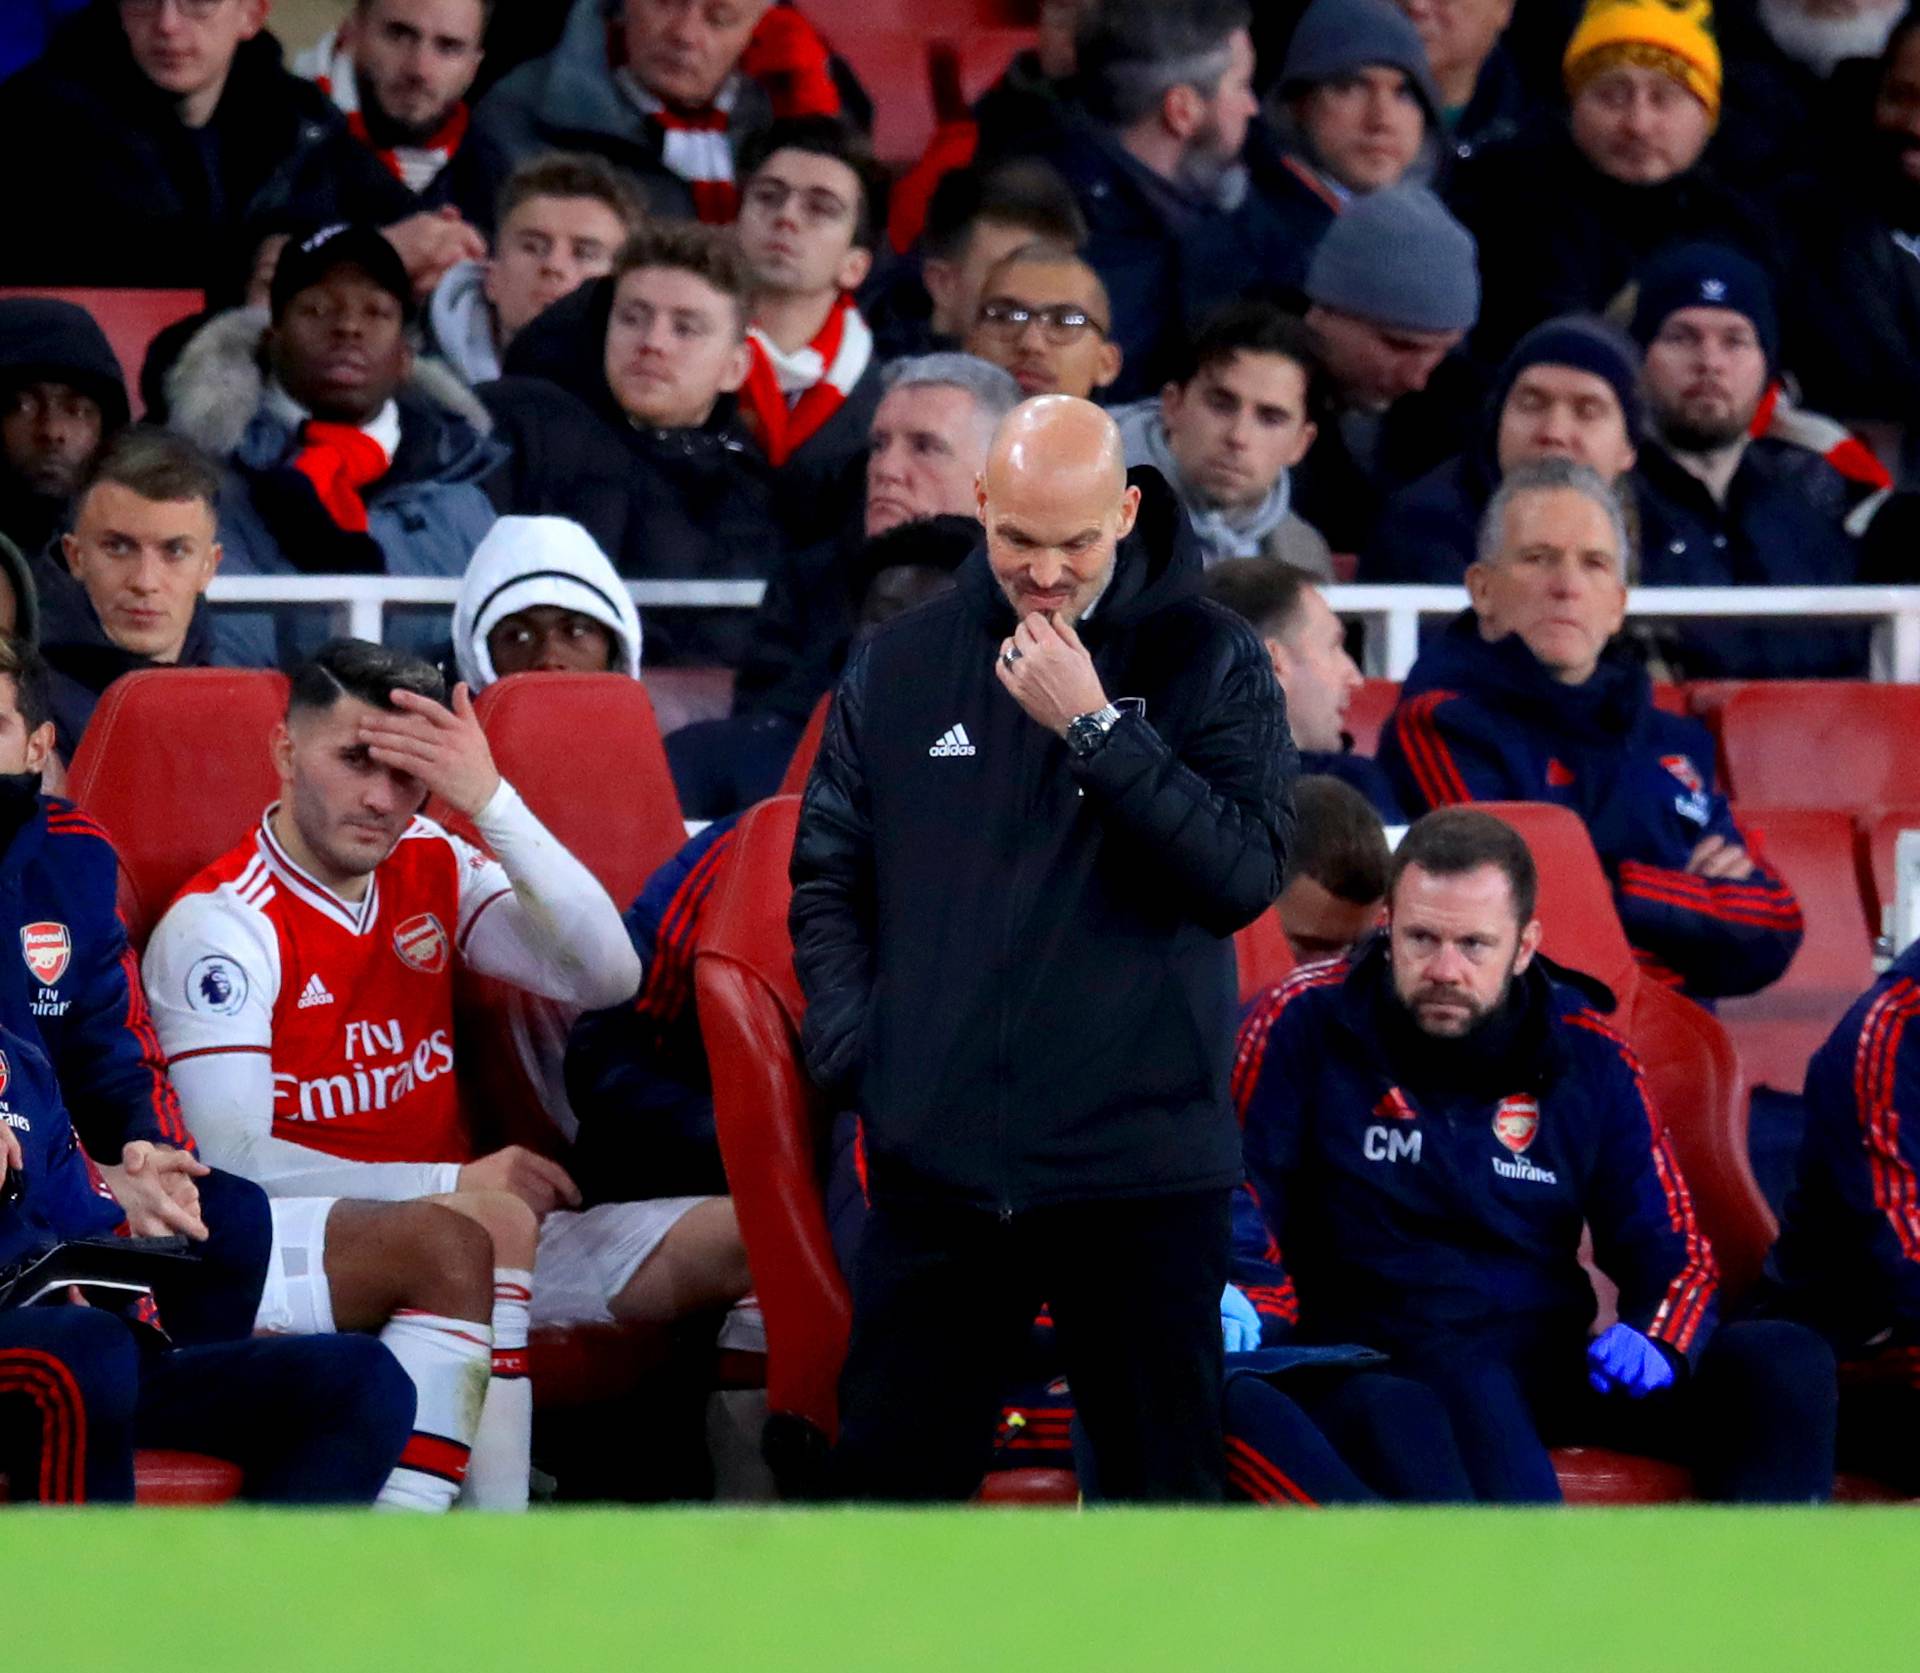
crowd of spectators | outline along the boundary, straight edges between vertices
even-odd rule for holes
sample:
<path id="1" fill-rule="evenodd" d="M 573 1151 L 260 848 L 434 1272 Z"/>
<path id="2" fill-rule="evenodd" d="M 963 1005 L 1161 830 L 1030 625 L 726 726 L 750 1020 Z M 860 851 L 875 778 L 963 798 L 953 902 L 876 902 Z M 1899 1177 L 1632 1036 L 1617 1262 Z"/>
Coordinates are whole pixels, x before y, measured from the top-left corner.
<path id="1" fill-rule="evenodd" d="M 919 160 L 874 158 L 872 97 L 800 0 L 574 0 L 543 22 L 492 0 L 343 0 L 336 29 L 292 59 L 269 30 L 269 0 L 51 0 L 0 21 L 0 152 L 13 159 L 0 287 L 0 672 L 52 791 L 112 681 L 143 668 L 327 666 L 325 614 L 303 605 L 210 605 L 216 576 L 417 576 L 460 580 L 454 612 L 388 617 L 396 669 L 434 660 L 474 692 L 517 671 L 720 670 L 729 702 L 666 739 L 684 813 L 708 825 L 626 914 L 645 985 L 574 1032 L 564 1099 L 588 1203 L 725 1195 L 686 967 L 738 813 L 775 790 L 809 721 L 876 626 L 951 589 L 971 559 L 994 436 L 1023 400 L 1067 396 L 1107 410 L 1152 532 L 1263 645 L 1299 750 L 1301 835 L 1278 910 L 1299 960 L 1364 954 L 1389 893 L 1386 827 L 1462 801 L 1555 800 L 1586 820 L 1644 973 L 1705 1004 L 1777 980 L 1804 932 L 1794 894 L 1733 823 L 1704 732 L 1653 704 L 1653 679 L 1865 676 L 1869 632 L 1808 622 L 1628 624 L 1628 586 L 1744 587 L 1912 581 L 1920 499 L 1920 15 L 1891 0 L 1041 0 L 1035 42 Z M 1347 735 L 1359 647 L 1320 589 L 1353 581 L 1465 584 L 1471 607 L 1427 631 L 1376 762 Z M 98 318 L 59 290 L 192 292 L 131 379 Z M 758 608 L 634 608 L 631 581 L 764 582 Z M 1338 1413 L 1241 1414 L 1270 1462 Z M 1853 1194 L 1831 1106 L 1848 1093 L 1829 1064 L 1822 1183 Z M 1409 1496 L 1491 1493 L 1472 1458 Z"/>

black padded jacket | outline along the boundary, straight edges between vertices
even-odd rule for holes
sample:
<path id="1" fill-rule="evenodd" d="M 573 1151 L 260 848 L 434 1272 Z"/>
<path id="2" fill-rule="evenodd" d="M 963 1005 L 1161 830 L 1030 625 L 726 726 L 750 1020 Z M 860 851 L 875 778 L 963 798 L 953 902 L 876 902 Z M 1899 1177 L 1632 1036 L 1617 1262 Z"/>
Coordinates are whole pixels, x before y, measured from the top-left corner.
<path id="1" fill-rule="evenodd" d="M 1238 618 L 1199 596 L 1200 560 L 1175 500 L 1157 472 L 1141 470 L 1142 512 L 1082 637 L 1121 720 L 1085 760 L 1026 716 L 996 678 L 993 659 L 1015 621 L 980 548 L 964 563 L 956 591 L 900 618 L 855 649 L 838 690 L 803 808 L 791 867 L 796 968 L 809 1006 L 803 1035 L 810 1070 L 863 1114 L 873 1195 L 928 1195 L 1005 1214 L 1048 1203 L 1214 1189 L 1241 1179 L 1239 1139 L 1227 1092 L 1237 1003 L 1231 936 L 1276 898 L 1292 833 L 1296 757 L 1279 688 L 1260 642 Z"/>

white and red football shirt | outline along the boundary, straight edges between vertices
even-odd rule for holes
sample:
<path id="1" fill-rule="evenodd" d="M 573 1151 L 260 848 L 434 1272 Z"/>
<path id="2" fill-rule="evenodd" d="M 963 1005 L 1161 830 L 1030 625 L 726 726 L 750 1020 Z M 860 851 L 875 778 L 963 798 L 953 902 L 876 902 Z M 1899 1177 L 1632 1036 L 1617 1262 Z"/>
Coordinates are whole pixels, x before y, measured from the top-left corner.
<path id="1" fill-rule="evenodd" d="M 150 1003 L 170 1066 L 230 1052 L 267 1054 L 272 1064 L 272 1136 L 355 1162 L 459 1163 L 472 1158 L 454 1071 L 454 969 L 483 913 L 513 890 L 499 863 L 429 820 L 417 817 L 373 874 L 361 901 L 344 900 L 297 865 L 273 833 L 270 808 L 255 833 L 188 883 L 155 932 L 144 966 Z"/>

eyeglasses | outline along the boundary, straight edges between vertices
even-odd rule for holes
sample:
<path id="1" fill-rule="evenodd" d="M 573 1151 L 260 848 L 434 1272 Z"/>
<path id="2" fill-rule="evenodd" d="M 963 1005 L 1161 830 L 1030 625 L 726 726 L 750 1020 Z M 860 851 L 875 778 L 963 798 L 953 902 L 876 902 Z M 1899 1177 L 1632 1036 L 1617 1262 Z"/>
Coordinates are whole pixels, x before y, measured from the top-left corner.
<path id="1" fill-rule="evenodd" d="M 1015 302 L 995 300 L 982 304 L 978 316 L 980 325 L 992 333 L 1011 339 L 1019 336 L 1030 323 L 1038 322 L 1047 342 L 1063 346 L 1074 342 L 1083 331 L 1090 330 L 1104 338 L 1108 328 L 1077 305 L 1061 304 L 1036 308 Z"/>
<path id="2" fill-rule="evenodd" d="M 750 181 L 743 194 L 745 202 L 768 214 L 778 214 L 792 198 L 797 198 L 796 213 L 804 220 L 813 224 L 833 224 L 848 218 L 853 211 L 847 201 L 824 188 L 799 188 L 775 177 L 762 177 Z"/>
<path id="3" fill-rule="evenodd" d="M 204 21 L 225 5 L 228 0 L 172 0 L 174 9 L 190 21 Z M 138 16 L 154 16 L 159 14 L 168 0 L 118 0 L 122 13 Z"/>

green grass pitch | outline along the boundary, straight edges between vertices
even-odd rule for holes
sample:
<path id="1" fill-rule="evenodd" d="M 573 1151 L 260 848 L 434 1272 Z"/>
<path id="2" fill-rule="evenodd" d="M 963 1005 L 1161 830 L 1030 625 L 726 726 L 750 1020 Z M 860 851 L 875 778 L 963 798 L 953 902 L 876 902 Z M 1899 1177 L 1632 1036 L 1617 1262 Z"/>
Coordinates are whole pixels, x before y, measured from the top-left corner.
<path id="1" fill-rule="evenodd" d="M 1920 1667 L 1920 1517 L 1898 1510 L 1739 1512 L 1704 1509 L 1661 1511 L 1210 1513 L 632 1511 L 425 1519 L 243 1511 L 4 1513 L 0 1670 L 300 1673 L 310 1669 L 706 1670 L 1020 1669 L 1388 1669 L 1737 1673 Z"/>

